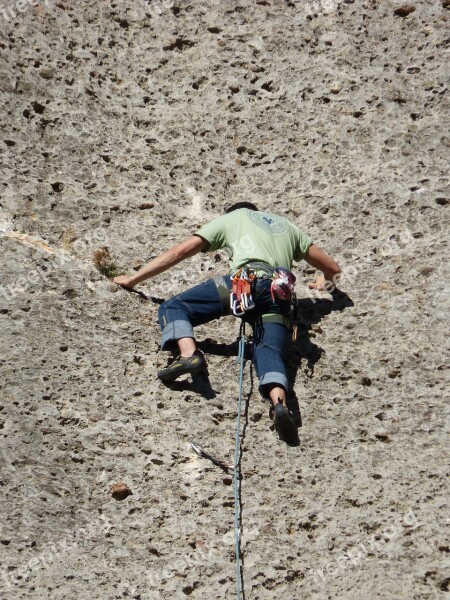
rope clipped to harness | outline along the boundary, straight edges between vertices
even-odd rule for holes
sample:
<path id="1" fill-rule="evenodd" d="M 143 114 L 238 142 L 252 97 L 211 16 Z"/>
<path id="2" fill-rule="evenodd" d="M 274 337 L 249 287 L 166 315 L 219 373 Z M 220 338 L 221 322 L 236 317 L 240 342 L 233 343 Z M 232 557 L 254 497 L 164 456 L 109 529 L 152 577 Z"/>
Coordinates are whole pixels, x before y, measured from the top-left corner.
<path id="1" fill-rule="evenodd" d="M 253 285 L 256 280 L 256 276 L 254 272 L 244 267 L 235 272 L 232 278 L 232 290 L 230 296 L 230 306 L 232 311 L 235 316 L 242 316 L 245 312 L 254 308 L 256 306 L 252 296 Z"/>
<path id="2" fill-rule="evenodd" d="M 234 508 L 235 549 L 236 563 L 236 580 L 237 600 L 241 600 L 242 586 L 242 578 L 240 548 L 240 450 L 241 428 L 241 418 L 243 394 L 243 378 L 245 362 L 245 322 L 243 321 L 240 326 L 239 341 L 239 350 L 236 362 L 240 364 L 239 383 L 239 389 L 235 443 L 234 464 L 226 463 L 218 459 L 209 453 L 199 444 L 191 442 L 191 448 L 199 456 L 210 460 L 215 464 L 228 472 L 233 472 Z"/>
<path id="3" fill-rule="evenodd" d="M 240 543 L 240 523 L 239 519 L 240 513 L 240 503 L 239 499 L 240 495 L 239 475 L 240 469 L 240 439 L 241 417 L 241 411 L 243 391 L 243 377 L 245 361 L 245 322 L 242 322 L 240 328 L 239 351 L 237 361 L 240 365 L 239 388 L 236 431 L 234 465 L 233 478 L 234 500 L 235 513 L 234 517 L 235 531 L 236 576 L 236 580 L 237 600 L 240 600 L 242 587 L 241 574 Z"/>

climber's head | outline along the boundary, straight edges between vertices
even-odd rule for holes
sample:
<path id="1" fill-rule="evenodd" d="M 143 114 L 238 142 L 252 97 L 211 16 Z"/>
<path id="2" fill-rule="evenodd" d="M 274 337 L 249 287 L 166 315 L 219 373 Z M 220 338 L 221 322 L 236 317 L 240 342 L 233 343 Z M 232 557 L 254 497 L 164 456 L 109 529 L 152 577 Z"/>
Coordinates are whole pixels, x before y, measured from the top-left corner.
<path id="1" fill-rule="evenodd" d="M 254 211 L 258 211 L 258 209 L 256 205 L 250 202 L 244 201 L 240 202 L 238 202 L 225 209 L 225 214 L 227 214 L 239 209 L 245 208 Z"/>

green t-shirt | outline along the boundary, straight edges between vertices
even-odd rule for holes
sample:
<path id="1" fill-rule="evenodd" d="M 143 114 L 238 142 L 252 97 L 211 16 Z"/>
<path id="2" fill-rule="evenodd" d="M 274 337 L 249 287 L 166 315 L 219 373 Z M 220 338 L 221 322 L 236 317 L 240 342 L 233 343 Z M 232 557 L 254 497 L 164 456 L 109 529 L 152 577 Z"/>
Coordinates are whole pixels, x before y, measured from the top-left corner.
<path id="1" fill-rule="evenodd" d="M 273 267 L 282 266 L 290 270 L 293 262 L 303 259 L 313 241 L 295 225 L 284 218 L 274 214 L 254 211 L 243 208 L 216 218 L 195 233 L 210 243 L 207 251 L 226 249 L 229 254 L 229 261 L 232 272 L 249 262 L 263 262 Z"/>

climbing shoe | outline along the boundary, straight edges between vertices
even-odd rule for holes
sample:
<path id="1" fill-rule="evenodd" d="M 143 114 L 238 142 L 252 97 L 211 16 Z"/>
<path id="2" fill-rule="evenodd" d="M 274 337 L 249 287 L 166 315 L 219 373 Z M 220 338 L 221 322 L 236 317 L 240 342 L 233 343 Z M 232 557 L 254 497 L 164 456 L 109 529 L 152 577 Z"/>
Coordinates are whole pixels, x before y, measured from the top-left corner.
<path id="1" fill-rule="evenodd" d="M 287 408 L 279 401 L 273 408 L 274 420 L 274 424 L 280 440 L 291 446 L 296 446 L 299 444 L 299 440 L 297 428 Z"/>
<path id="2" fill-rule="evenodd" d="M 160 370 L 157 374 L 159 379 L 164 382 L 171 382 L 176 380 L 180 375 L 197 373 L 206 367 L 206 361 L 200 354 L 194 353 L 191 357 L 186 357 L 178 356 L 167 368 Z"/>

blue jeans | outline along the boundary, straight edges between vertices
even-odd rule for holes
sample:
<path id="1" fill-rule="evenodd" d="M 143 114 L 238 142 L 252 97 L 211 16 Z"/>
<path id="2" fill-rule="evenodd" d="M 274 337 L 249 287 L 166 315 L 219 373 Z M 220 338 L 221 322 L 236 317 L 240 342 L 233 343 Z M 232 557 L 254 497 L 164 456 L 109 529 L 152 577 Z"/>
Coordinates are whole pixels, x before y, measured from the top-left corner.
<path id="1" fill-rule="evenodd" d="M 253 361 L 259 381 L 259 391 L 263 397 L 268 398 L 268 386 L 278 385 L 288 391 L 288 380 L 282 354 L 289 332 L 287 323 L 290 306 L 288 301 L 273 301 L 270 292 L 271 279 L 265 278 L 258 278 L 253 294 L 256 308 L 246 312 L 242 318 L 252 326 L 254 343 L 253 352 Z M 172 298 L 160 305 L 158 312 L 159 321 L 162 331 L 162 350 L 169 350 L 174 348 L 176 341 L 181 338 L 188 337 L 194 338 L 194 327 L 231 314 L 229 303 L 229 296 L 232 284 L 230 275 L 225 275 L 202 283 Z"/>

